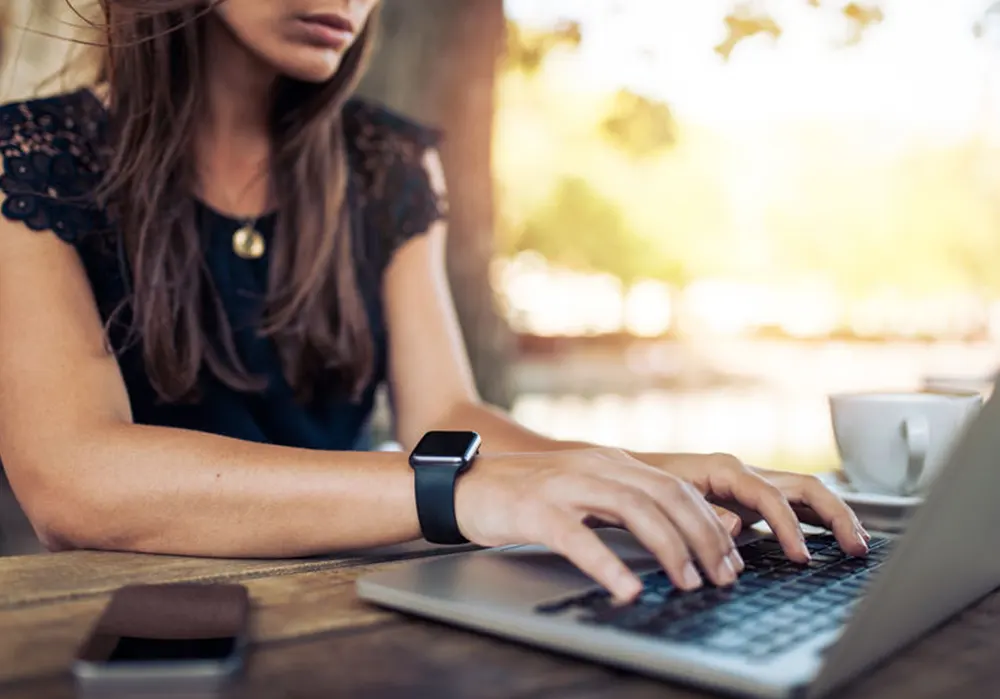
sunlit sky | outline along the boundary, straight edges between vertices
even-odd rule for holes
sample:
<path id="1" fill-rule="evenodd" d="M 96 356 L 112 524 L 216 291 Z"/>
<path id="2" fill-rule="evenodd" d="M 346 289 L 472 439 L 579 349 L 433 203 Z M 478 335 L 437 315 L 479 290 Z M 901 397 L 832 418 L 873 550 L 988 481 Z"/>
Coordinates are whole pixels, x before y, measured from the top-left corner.
<path id="1" fill-rule="evenodd" d="M 576 60 L 584 62 L 585 70 L 566 71 L 567 79 L 584 80 L 598 90 L 623 85 L 669 102 L 680 118 L 720 126 L 742 123 L 842 119 L 901 129 L 911 136 L 944 141 L 967 138 L 973 132 L 1000 130 L 1000 27 L 994 26 L 986 40 L 975 40 L 972 29 L 990 3 L 986 0 L 883 0 L 878 3 L 887 17 L 881 25 L 871 27 L 860 45 L 842 48 L 849 25 L 839 12 L 844 2 L 826 0 L 818 10 L 801 0 L 776 0 L 758 3 L 777 19 L 786 32 L 777 42 L 766 36 L 754 37 L 737 46 L 728 65 L 711 49 L 725 38 L 724 16 L 735 4 L 727 0 L 506 0 L 509 17 L 529 25 L 549 25 L 564 18 L 580 21 L 585 39 Z"/>

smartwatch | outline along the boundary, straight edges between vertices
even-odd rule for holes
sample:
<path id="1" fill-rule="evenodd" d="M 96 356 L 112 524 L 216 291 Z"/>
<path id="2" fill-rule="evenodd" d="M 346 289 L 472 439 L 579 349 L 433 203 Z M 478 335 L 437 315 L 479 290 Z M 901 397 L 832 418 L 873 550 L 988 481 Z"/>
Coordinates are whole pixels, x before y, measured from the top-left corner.
<path id="1" fill-rule="evenodd" d="M 409 463 L 415 474 L 415 493 L 418 516 L 423 537 L 430 543 L 451 545 L 467 543 L 467 539 L 460 533 L 455 512 L 455 487 L 458 477 L 470 468 L 481 445 L 481 438 L 477 433 L 466 431 L 434 431 L 426 433 L 409 456 Z"/>

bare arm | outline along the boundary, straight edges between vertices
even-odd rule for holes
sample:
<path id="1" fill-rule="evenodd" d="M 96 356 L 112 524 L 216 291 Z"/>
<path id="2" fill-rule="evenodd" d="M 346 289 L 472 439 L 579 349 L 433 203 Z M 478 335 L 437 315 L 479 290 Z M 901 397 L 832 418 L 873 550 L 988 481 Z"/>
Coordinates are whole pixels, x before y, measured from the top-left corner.
<path id="1" fill-rule="evenodd" d="M 254 444 L 188 431 L 134 425 L 118 364 L 105 350 L 101 321 L 77 253 L 50 234 L 33 234 L 22 225 L 0 221 L 0 451 L 17 495 L 44 542 L 52 549 L 80 547 L 217 556 L 294 556 L 394 543 L 419 537 L 411 471 L 401 455 L 326 453 Z M 722 583 L 734 578 L 730 541 L 712 521 L 689 486 L 610 451 L 537 461 L 519 456 L 486 456 L 463 481 L 455 502 L 461 528 L 471 540 L 482 544 L 545 543 L 562 552 L 623 599 L 635 595 L 641 587 L 637 579 L 581 522 L 597 512 L 632 529 L 661 559 L 678 584 L 693 586 L 700 582 L 689 561 L 696 554 Z M 676 526 L 655 506 L 655 497 L 671 499 Z"/>
<path id="2" fill-rule="evenodd" d="M 295 556 L 400 542 L 419 537 L 410 470 L 401 456 L 388 454 L 326 453 L 250 443 L 191 431 L 133 425 L 126 391 L 115 358 L 105 351 L 102 325 L 85 274 L 74 250 L 50 233 L 32 233 L 19 223 L 0 221 L 0 454 L 16 493 L 42 540 L 51 548 L 87 547 L 217 556 Z"/>
<path id="3" fill-rule="evenodd" d="M 550 451 L 570 446 L 543 437 L 515 423 L 501 412 L 483 403 L 478 396 L 448 284 L 445 268 L 446 224 L 442 221 L 434 224 L 427 234 L 410 241 L 397 252 L 386 274 L 384 295 L 390 335 L 390 378 L 396 417 L 397 437 L 405 447 L 412 448 L 428 429 L 474 429 L 484 436 L 484 451 L 497 453 Z M 430 150 L 423 161 L 432 183 L 440 195 L 446 195 L 446 186 L 439 155 Z"/>

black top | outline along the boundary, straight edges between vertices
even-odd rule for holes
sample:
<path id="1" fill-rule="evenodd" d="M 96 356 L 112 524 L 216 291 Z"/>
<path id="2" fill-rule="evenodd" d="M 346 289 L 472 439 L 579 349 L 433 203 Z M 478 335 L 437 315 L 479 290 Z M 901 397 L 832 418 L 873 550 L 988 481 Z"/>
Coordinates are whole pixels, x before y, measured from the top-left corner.
<path id="1" fill-rule="evenodd" d="M 149 385 L 139 346 L 126 347 L 118 356 L 136 423 L 198 430 L 253 441 L 324 450 L 366 449 L 366 428 L 376 389 L 386 376 L 387 337 L 381 302 L 381 278 L 395 250 L 410 238 L 423 234 L 444 212 L 422 163 L 425 151 L 437 145 L 438 134 L 374 104 L 354 100 L 345 105 L 343 119 L 350 169 L 348 192 L 358 282 L 367 310 L 375 351 L 375 371 L 359 402 L 323 395 L 308 405 L 298 403 L 284 378 L 275 345 L 259 335 L 252 320 L 259 318 L 268 278 L 268 255 L 258 260 L 243 260 L 232 251 L 232 235 L 242 224 L 198 203 L 198 224 L 206 241 L 205 258 L 231 325 L 240 358 L 252 374 L 267 377 L 267 388 L 259 393 L 241 393 L 228 388 L 206 371 L 202 372 L 200 400 L 195 404 L 164 404 Z M 7 196 L 1 214 L 36 231 L 50 231 L 76 248 L 84 266 L 105 322 L 125 297 L 128 279 L 117 230 L 92 195 L 103 178 L 102 163 L 107 162 L 107 111 L 90 89 L 73 93 L 0 107 L 0 144 L 4 167 L 0 187 Z M 274 232 L 276 215 L 262 219 L 257 225 L 266 239 Z"/>

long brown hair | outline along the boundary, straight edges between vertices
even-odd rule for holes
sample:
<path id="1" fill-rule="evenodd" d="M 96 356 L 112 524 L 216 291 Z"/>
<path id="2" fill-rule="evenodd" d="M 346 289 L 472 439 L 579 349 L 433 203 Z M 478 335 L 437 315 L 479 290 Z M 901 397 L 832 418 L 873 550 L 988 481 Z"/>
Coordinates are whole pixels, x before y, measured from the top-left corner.
<path id="1" fill-rule="evenodd" d="M 262 390 L 263 378 L 250 375 L 238 356 L 230 327 L 206 266 L 193 197 L 196 181 L 194 134 L 206 103 L 205 40 L 210 11 L 203 0 L 101 0 L 107 26 L 107 48 L 101 73 L 109 88 L 109 126 L 112 154 L 101 196 L 122 236 L 132 272 L 131 305 L 133 337 L 140 339 L 148 378 L 163 401 L 174 402 L 197 400 L 202 369 L 238 391 Z M 330 82 L 315 85 L 280 77 L 274 89 L 270 117 L 272 151 L 270 175 L 279 213 L 277 228 L 269 248 L 270 276 L 259 333 L 275 342 L 287 381 L 302 401 L 326 391 L 357 397 L 369 379 L 373 364 L 373 347 L 364 303 L 358 284 L 347 196 L 348 164 L 341 119 L 342 108 L 359 79 L 371 49 L 376 19 L 374 15 Z M 206 329 L 213 326 L 218 330 L 216 338 Z"/>

